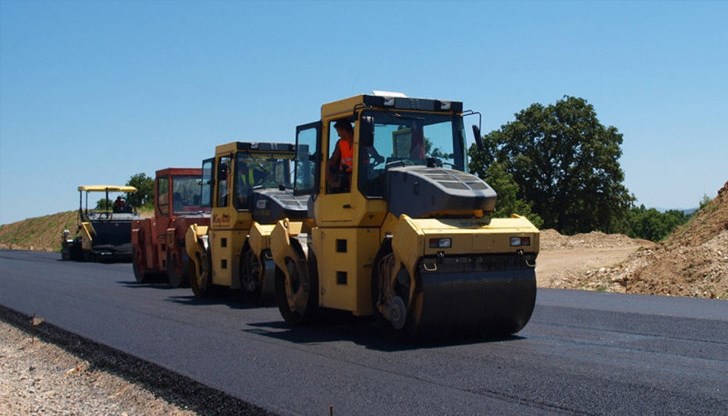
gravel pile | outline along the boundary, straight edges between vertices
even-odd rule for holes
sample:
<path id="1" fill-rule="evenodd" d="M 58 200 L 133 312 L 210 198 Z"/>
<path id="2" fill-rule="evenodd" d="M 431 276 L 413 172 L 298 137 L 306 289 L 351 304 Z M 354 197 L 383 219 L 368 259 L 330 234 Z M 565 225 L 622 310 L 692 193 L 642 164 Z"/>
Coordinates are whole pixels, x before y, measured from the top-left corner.
<path id="1" fill-rule="evenodd" d="M 586 233 L 576 234 L 572 236 L 566 236 L 553 229 L 540 230 L 540 249 L 545 250 L 563 250 L 574 249 L 597 248 L 605 248 L 634 247 L 651 243 L 644 240 L 637 240 L 621 234 L 607 234 L 597 231 Z"/>

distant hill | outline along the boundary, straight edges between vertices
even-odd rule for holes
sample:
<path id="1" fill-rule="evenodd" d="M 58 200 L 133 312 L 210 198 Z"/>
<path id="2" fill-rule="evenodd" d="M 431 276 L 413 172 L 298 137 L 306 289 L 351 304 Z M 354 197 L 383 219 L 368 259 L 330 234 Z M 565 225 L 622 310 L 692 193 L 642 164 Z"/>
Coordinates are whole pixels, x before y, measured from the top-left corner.
<path id="1" fill-rule="evenodd" d="M 699 208 L 698 207 L 686 209 L 678 208 L 677 209 L 673 208 L 668 209 L 668 208 L 655 207 L 654 209 L 662 213 L 664 213 L 668 211 L 678 211 L 683 213 L 688 216 L 691 215 L 699 210 Z"/>
<path id="2" fill-rule="evenodd" d="M 63 230 L 69 230 L 73 236 L 77 230 L 78 218 L 78 210 L 73 210 L 24 220 L 9 224 L 0 225 L 0 249 L 29 250 L 59 252 Z M 145 217 L 154 216 L 151 208 L 140 210 L 140 216 Z"/>
<path id="3" fill-rule="evenodd" d="M 60 247 L 63 229 L 68 229 L 72 233 L 76 232 L 78 212 L 74 210 L 28 219 L 5 225 L 0 225 L 0 248 L 22 250 L 55 251 L 60 251 Z"/>

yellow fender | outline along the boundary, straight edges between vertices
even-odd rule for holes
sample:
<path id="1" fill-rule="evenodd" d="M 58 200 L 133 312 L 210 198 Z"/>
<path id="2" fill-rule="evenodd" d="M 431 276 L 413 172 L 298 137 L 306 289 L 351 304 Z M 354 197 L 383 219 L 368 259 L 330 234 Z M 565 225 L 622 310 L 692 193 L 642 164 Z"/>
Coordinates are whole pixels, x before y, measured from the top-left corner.
<path id="1" fill-rule="evenodd" d="M 244 271 L 241 274 L 240 279 L 246 290 L 251 290 L 252 279 L 254 279 L 260 295 L 274 295 L 275 289 L 275 265 L 272 259 L 269 251 L 270 247 L 270 239 L 271 233 L 275 227 L 275 224 L 261 224 L 253 222 L 249 231 L 247 242 L 248 250 L 241 259 Z M 247 273 L 253 274 L 249 277 Z"/>
<path id="2" fill-rule="evenodd" d="M 423 232 L 409 216 L 402 214 L 399 219 L 396 226 L 392 241 L 392 249 L 394 256 L 394 264 L 390 276 L 396 276 L 403 265 L 407 271 L 410 278 L 409 292 L 409 297 L 412 301 L 408 305 L 409 310 L 422 307 L 422 301 L 421 297 L 416 295 L 418 288 L 416 280 L 417 272 L 417 264 L 424 254 L 424 242 L 425 236 Z M 394 290 L 395 279 L 390 282 L 390 289 Z"/>
<path id="3" fill-rule="evenodd" d="M 276 224 L 260 224 L 254 221 L 249 232 L 248 241 L 250 248 L 255 255 L 259 258 L 261 258 L 261 253 L 266 249 L 270 248 L 271 233 L 276 226 Z"/>
<path id="4" fill-rule="evenodd" d="M 397 224 L 392 243 L 392 247 L 397 263 L 403 264 L 411 276 L 415 276 L 417 262 L 424 254 L 424 234 L 409 216 L 402 214 Z"/>
<path id="5" fill-rule="evenodd" d="M 79 232 L 81 235 L 82 249 L 88 251 L 92 250 L 93 244 L 92 244 L 95 233 L 95 230 L 90 222 L 82 222 L 79 227 Z"/>
<path id="6" fill-rule="evenodd" d="M 297 237 L 301 232 L 303 222 L 292 222 L 287 219 L 283 219 L 276 223 L 270 235 L 270 247 L 274 262 L 277 268 L 284 272 L 288 280 L 287 269 L 285 259 L 288 258 L 297 259 L 298 255 L 291 245 L 291 239 Z"/>
<path id="7" fill-rule="evenodd" d="M 202 253 L 201 250 L 207 251 L 209 247 L 207 234 L 208 230 L 208 226 L 204 226 L 196 224 L 191 224 L 185 235 L 185 249 L 191 262 L 195 265 L 195 270 L 199 270 L 201 265 L 198 263 L 198 259 L 203 258 L 205 253 Z"/>
<path id="8" fill-rule="evenodd" d="M 275 287 L 276 302 L 285 320 L 294 325 L 305 321 L 318 305 L 318 290 L 316 285 L 311 285 L 311 278 L 307 266 L 307 247 L 299 241 L 303 227 L 303 222 L 289 222 L 287 218 L 276 223 L 271 235 L 271 251 L 276 268 Z M 297 281 L 301 282 L 298 286 L 293 283 Z M 281 275 L 276 274 L 280 271 Z M 292 275 L 295 272 L 297 276 Z"/>

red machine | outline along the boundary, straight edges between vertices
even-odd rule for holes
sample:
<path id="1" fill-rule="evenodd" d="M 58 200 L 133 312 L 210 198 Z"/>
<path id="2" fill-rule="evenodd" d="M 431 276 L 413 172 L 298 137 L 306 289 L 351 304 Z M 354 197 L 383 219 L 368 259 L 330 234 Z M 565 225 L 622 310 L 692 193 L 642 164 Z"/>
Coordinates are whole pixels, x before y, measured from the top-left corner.
<path id="1" fill-rule="evenodd" d="M 187 254 L 185 248 L 185 233 L 191 224 L 210 225 L 210 195 L 202 195 L 202 168 L 167 168 L 156 171 L 154 198 L 154 217 L 133 221 L 131 235 L 134 274 L 137 282 L 142 283 L 148 282 L 151 277 L 167 277 L 172 288 L 189 285 Z"/>

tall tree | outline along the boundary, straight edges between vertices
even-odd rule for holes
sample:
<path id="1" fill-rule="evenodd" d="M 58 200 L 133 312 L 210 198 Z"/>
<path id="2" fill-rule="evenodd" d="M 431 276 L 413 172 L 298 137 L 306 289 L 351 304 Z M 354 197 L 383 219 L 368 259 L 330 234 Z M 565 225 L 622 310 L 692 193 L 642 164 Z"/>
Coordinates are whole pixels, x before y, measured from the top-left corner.
<path id="1" fill-rule="evenodd" d="M 515 120 L 484 136 L 483 141 L 486 148 L 482 151 L 471 150 L 471 170 L 484 177 L 485 168 L 496 162 L 500 163 L 520 187 L 518 197 L 532 203 L 534 211 L 544 220 L 543 228 L 555 228 L 566 234 L 596 230 L 607 232 L 621 231 L 625 225 L 626 216 L 634 198 L 623 185 L 624 175 L 618 160 L 621 155 L 622 134 L 614 127 L 605 127 L 598 120 L 594 108 L 585 99 L 567 96 L 552 105 L 546 106 L 535 104 L 515 115 Z"/>
<path id="2" fill-rule="evenodd" d="M 137 192 L 133 193 L 127 195 L 127 203 L 135 207 L 140 207 L 146 204 L 150 204 L 153 202 L 154 192 L 154 182 L 153 178 L 147 177 L 145 173 L 138 173 L 133 175 L 132 175 L 126 185 L 133 186 L 137 189 Z"/>
<path id="3" fill-rule="evenodd" d="M 494 161 L 486 170 L 482 177 L 498 194 L 495 212 L 493 214 L 494 217 L 510 217 L 511 214 L 518 214 L 527 217 L 535 226 L 540 228 L 544 222 L 539 215 L 533 212 L 532 204 L 517 197 L 519 188 L 512 175 L 505 170 L 502 164 Z"/>

